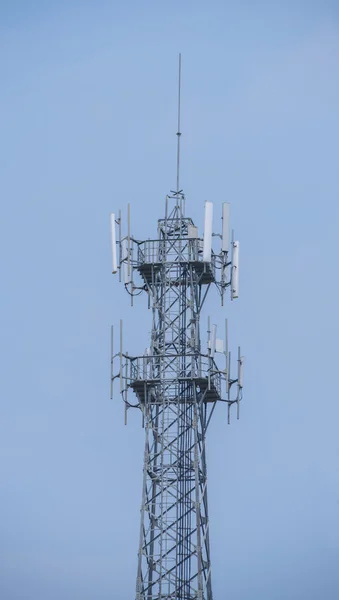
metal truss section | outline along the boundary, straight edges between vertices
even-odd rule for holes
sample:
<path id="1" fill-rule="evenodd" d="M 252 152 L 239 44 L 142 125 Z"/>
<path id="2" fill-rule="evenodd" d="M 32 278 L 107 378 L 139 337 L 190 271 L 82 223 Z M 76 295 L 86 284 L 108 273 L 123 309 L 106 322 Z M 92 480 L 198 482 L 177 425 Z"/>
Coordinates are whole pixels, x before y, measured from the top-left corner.
<path id="1" fill-rule="evenodd" d="M 147 401 L 145 408 L 145 424 L 146 434 L 143 493 L 136 600 L 154 600 L 159 598 L 194 599 L 212 598 L 208 520 L 207 486 L 205 452 L 205 436 L 208 408 L 197 396 L 194 386 L 183 386 L 181 392 L 181 402 L 177 404 L 169 403 L 164 396 L 162 401 L 157 404 Z"/>
<path id="2" fill-rule="evenodd" d="M 124 351 L 122 322 L 120 322 L 120 350 L 114 354 L 114 336 L 112 327 L 111 375 L 111 398 L 115 379 L 120 379 L 120 389 L 125 405 L 125 423 L 128 409 L 137 407 L 141 412 L 145 435 L 145 443 L 138 566 L 135 600 L 212 600 L 211 566 L 205 442 L 208 426 L 218 401 L 227 405 L 229 422 L 231 405 L 236 404 L 238 417 L 243 385 L 242 380 L 243 360 L 239 348 L 237 362 L 237 375 L 233 380 L 230 375 L 231 355 L 228 349 L 227 320 L 222 341 L 216 337 L 216 328 L 208 319 L 206 348 L 202 347 L 200 332 L 201 312 L 212 284 L 217 289 L 223 302 L 226 290 L 230 289 L 231 300 L 238 296 L 239 243 L 231 240 L 231 253 L 227 244 L 228 228 L 225 221 L 230 209 L 223 207 L 222 234 L 212 234 L 211 203 L 206 204 L 204 236 L 200 237 L 192 220 L 184 216 L 185 198 L 181 190 L 166 197 L 165 217 L 158 221 L 158 234 L 155 240 L 137 241 L 130 235 L 130 212 L 128 208 L 127 236 L 122 236 L 121 214 L 113 220 L 113 273 L 115 263 L 131 299 L 145 291 L 152 314 L 152 330 L 149 345 L 142 356 L 134 356 Z M 212 247 L 212 235 L 221 240 L 221 251 L 215 252 Z M 223 358 L 223 369 L 218 366 L 218 356 Z M 115 362 L 119 358 L 119 370 L 115 374 Z M 134 401 L 129 400 L 130 391 L 134 393 Z"/>

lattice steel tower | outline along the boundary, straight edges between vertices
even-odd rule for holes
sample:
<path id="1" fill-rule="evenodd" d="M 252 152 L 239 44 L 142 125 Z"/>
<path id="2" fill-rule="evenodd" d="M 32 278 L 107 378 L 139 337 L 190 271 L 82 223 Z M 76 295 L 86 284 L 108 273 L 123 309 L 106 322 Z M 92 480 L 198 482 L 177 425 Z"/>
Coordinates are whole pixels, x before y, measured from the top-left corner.
<path id="1" fill-rule="evenodd" d="M 179 185 L 180 133 L 180 87 L 181 61 L 179 56 L 179 99 L 177 145 L 177 187 L 166 197 L 164 218 L 159 219 L 157 239 L 140 241 L 130 235 L 130 212 L 128 204 L 127 235 L 123 236 L 121 214 L 111 214 L 111 228 L 113 273 L 118 272 L 131 298 L 145 291 L 148 297 L 148 305 L 152 312 L 152 331 L 149 346 L 142 356 L 132 356 L 123 350 L 122 320 L 120 323 L 120 349 L 114 355 L 112 330 L 111 372 L 111 398 L 115 378 L 120 379 L 120 389 L 125 405 L 125 423 L 129 407 L 140 409 L 145 430 L 145 442 L 138 565 L 135 600 L 212 600 L 211 569 L 205 440 L 207 429 L 218 401 L 228 404 L 228 422 L 232 403 L 236 403 L 238 416 L 242 390 L 242 372 L 243 360 L 238 349 L 236 380 L 230 377 L 231 356 L 228 348 L 226 320 L 225 325 L 225 343 L 216 337 L 216 325 L 211 325 L 208 317 L 206 348 L 200 338 L 200 315 L 210 287 L 215 284 L 223 303 L 225 292 L 229 287 L 231 299 L 238 298 L 239 243 L 229 236 L 229 203 L 223 203 L 221 233 L 214 235 L 212 227 L 213 204 L 205 202 L 204 236 L 200 237 L 192 219 L 185 216 L 185 196 Z M 222 369 L 217 364 L 217 353 L 224 356 Z M 114 359 L 119 359 L 119 372 L 114 371 Z M 133 392 L 136 399 L 130 403 L 129 392 Z M 219 251 L 211 247 L 219 244 Z"/>

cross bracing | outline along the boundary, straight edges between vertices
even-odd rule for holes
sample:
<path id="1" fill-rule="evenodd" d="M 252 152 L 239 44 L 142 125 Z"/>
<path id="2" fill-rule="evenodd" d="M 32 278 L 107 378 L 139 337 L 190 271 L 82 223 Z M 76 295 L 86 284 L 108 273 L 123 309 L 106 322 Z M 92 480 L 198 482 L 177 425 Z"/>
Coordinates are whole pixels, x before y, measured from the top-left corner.
<path id="1" fill-rule="evenodd" d="M 122 324 L 120 331 L 120 352 L 114 354 L 112 346 L 112 382 L 118 377 L 126 410 L 133 406 L 141 410 L 145 439 L 138 567 L 135 600 L 213 600 L 212 592 L 206 457 L 205 448 L 206 432 L 217 403 L 224 402 L 229 408 L 235 403 L 238 409 L 242 394 L 242 358 L 238 352 L 238 373 L 235 379 L 230 378 L 230 354 L 228 347 L 226 329 L 226 348 L 218 350 L 214 326 L 208 325 L 208 348 L 202 348 L 200 330 L 201 312 L 211 285 L 215 285 L 223 301 L 226 288 L 231 287 L 231 297 L 237 297 L 237 265 L 228 250 L 213 252 L 206 261 L 205 239 L 199 236 L 193 220 L 184 216 L 185 199 L 181 191 L 166 198 L 165 218 L 158 220 L 158 235 L 155 240 L 137 241 L 129 234 L 118 239 L 120 272 L 124 272 L 125 286 L 131 297 L 146 292 L 152 313 L 152 330 L 148 348 L 142 356 L 133 356 L 123 351 Z M 219 368 L 216 356 L 217 351 L 224 355 L 224 368 Z M 119 374 L 114 374 L 114 359 L 118 355 L 120 359 Z M 134 391 L 136 401 L 129 401 L 129 391 Z M 121 217 L 117 222 L 121 230 Z M 138 275 L 140 283 L 134 283 Z"/>

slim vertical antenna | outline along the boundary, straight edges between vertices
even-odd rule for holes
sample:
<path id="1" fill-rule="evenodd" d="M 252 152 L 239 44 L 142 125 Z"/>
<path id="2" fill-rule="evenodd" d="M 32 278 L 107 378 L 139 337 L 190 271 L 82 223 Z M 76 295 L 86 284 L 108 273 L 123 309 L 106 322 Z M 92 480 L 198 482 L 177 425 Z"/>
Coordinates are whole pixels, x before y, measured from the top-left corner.
<path id="1" fill-rule="evenodd" d="M 177 141 L 177 179 L 176 190 L 177 194 L 178 194 L 180 190 L 179 186 L 180 166 L 180 139 L 181 135 L 180 128 L 180 121 L 181 99 L 181 53 L 179 53 L 179 67 L 178 90 L 178 120 Z"/>
<path id="2" fill-rule="evenodd" d="M 111 329 L 111 374 L 110 393 L 110 398 L 113 399 L 113 390 L 114 372 L 114 351 L 113 353 L 114 347 L 114 329 L 112 324 Z"/>

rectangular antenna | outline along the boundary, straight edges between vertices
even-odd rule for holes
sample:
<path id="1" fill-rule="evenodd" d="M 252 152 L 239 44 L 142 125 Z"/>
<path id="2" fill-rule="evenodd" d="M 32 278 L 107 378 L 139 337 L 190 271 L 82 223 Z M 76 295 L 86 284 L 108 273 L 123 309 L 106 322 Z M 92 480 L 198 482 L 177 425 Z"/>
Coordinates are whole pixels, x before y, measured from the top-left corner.
<path id="1" fill-rule="evenodd" d="M 128 223 L 127 250 L 127 259 L 128 269 L 127 269 L 129 280 L 130 280 L 131 269 L 130 264 L 130 251 L 131 247 L 130 232 L 130 203 L 128 203 Z"/>
<path id="2" fill-rule="evenodd" d="M 210 333 L 211 335 L 210 326 L 210 316 L 208 316 L 208 327 L 207 331 L 208 337 L 208 381 L 208 390 L 212 389 L 211 388 L 211 362 L 210 358 L 211 354 L 211 340 Z"/>
<path id="3" fill-rule="evenodd" d="M 231 294 L 232 300 L 238 298 L 239 294 L 239 241 L 234 241 L 233 244 L 232 268 Z"/>
<path id="4" fill-rule="evenodd" d="M 238 348 L 238 383 L 237 404 L 237 419 L 239 419 L 240 413 L 240 390 L 242 386 L 240 386 L 240 380 L 242 377 L 242 367 L 241 363 L 240 346 Z"/>
<path id="5" fill-rule="evenodd" d="M 228 354 L 228 402 L 232 401 L 231 400 L 230 392 L 231 392 L 230 378 L 231 366 L 231 351 L 229 351 Z"/>
<path id="6" fill-rule="evenodd" d="M 195 226 L 191 224 L 188 224 L 187 228 L 188 236 L 189 239 L 194 239 L 198 238 L 198 228 Z"/>
<path id="7" fill-rule="evenodd" d="M 243 388 L 243 372 L 244 360 L 244 356 L 241 356 L 240 353 L 240 346 L 239 349 L 238 368 L 238 386 L 239 388 Z"/>
<path id="8" fill-rule="evenodd" d="M 110 398 L 112 401 L 113 397 L 113 389 L 114 365 L 114 329 L 112 324 L 111 329 L 111 374 L 110 393 Z"/>
<path id="9" fill-rule="evenodd" d="M 122 251 L 121 244 L 122 227 L 121 222 L 121 210 L 119 210 L 118 224 L 119 244 L 119 282 L 121 282 L 121 259 L 122 261 L 121 253 L 122 255 L 121 249 Z"/>
<path id="10" fill-rule="evenodd" d="M 224 343 L 222 339 L 218 339 L 217 337 L 216 341 L 215 350 L 216 353 L 223 353 L 224 351 Z"/>
<path id="11" fill-rule="evenodd" d="M 203 262 L 211 262 L 212 238 L 213 209 L 213 203 L 206 201 L 205 204 L 204 232 L 203 253 Z"/>
<path id="12" fill-rule="evenodd" d="M 228 396 L 229 386 L 229 374 L 228 357 L 229 359 L 228 350 L 228 321 L 229 320 L 225 319 L 225 366 L 226 386 L 226 393 Z"/>
<path id="13" fill-rule="evenodd" d="M 230 221 L 230 203 L 226 202 L 222 204 L 222 252 L 228 252 L 229 248 L 230 236 L 230 231 L 229 227 Z"/>
<path id="14" fill-rule="evenodd" d="M 122 260 L 124 272 L 124 283 L 126 284 L 130 283 L 131 277 L 130 279 L 128 260 L 129 255 L 128 248 L 128 241 L 125 237 L 121 242 L 122 248 Z"/>
<path id="15" fill-rule="evenodd" d="M 116 239 L 115 218 L 115 214 L 111 212 L 110 217 L 110 221 L 111 243 L 112 265 L 112 274 L 118 273 L 117 272 L 117 260 L 116 243 Z"/>
<path id="16" fill-rule="evenodd" d="M 216 325 L 212 325 L 211 342 L 210 341 L 211 352 L 211 356 L 213 359 L 216 349 L 216 337 L 217 327 Z"/>
<path id="17" fill-rule="evenodd" d="M 120 354 L 119 352 L 120 358 L 120 392 L 124 391 L 123 390 L 123 363 L 122 359 L 123 355 L 123 349 L 122 351 L 123 345 L 123 322 L 124 321 L 120 320 Z"/>
<path id="18" fill-rule="evenodd" d="M 125 406 L 124 417 L 124 421 L 125 427 L 127 424 L 127 420 L 128 400 L 128 387 L 127 383 L 128 379 L 128 354 L 126 351 L 125 375 L 125 382 L 124 399 Z"/>

